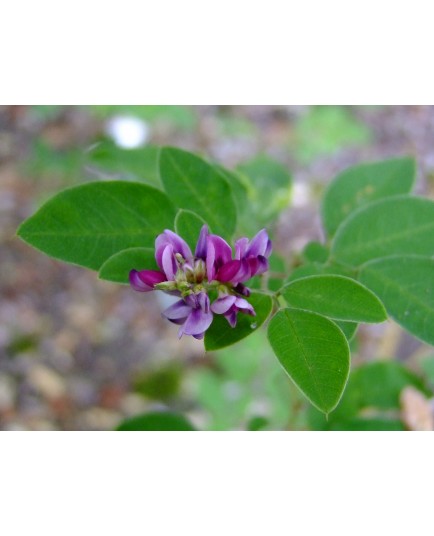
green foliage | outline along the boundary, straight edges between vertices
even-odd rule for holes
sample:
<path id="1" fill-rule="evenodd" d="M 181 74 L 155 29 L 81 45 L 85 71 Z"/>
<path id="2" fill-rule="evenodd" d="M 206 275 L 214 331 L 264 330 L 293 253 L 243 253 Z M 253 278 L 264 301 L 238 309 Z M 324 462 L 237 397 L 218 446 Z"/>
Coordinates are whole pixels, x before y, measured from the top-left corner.
<path id="1" fill-rule="evenodd" d="M 433 238 L 434 224 L 434 202 L 425 198 L 406 196 L 397 196 L 370 204 L 356 211 L 340 225 L 332 244 L 332 256 L 339 261 L 354 266 L 358 266 L 372 259 L 394 255 L 416 254 L 414 255 L 430 256 L 434 254 L 434 242 Z"/>
<path id="2" fill-rule="evenodd" d="M 253 159 L 238 166 L 237 170 L 243 175 L 249 179 L 250 187 L 247 191 L 249 198 L 249 203 L 248 210 L 250 219 L 254 216 L 253 220 L 257 228 L 268 224 L 285 208 L 289 205 L 291 194 L 292 178 L 285 166 L 270 157 L 266 155 L 259 155 Z"/>
<path id="3" fill-rule="evenodd" d="M 125 420 L 118 426 L 117 431 L 195 431 L 195 429 L 189 421 L 183 416 L 179 414 L 160 411 L 162 412 L 157 412 L 149 413 L 133 417 Z"/>
<path id="4" fill-rule="evenodd" d="M 193 212 L 188 210 L 180 209 L 177 213 L 175 220 L 175 232 L 185 240 L 190 247 L 194 255 L 195 248 L 199 237 L 200 231 L 203 225 L 206 224 L 205 220 Z M 211 229 L 209 229 L 210 233 Z"/>
<path id="5" fill-rule="evenodd" d="M 172 226 L 175 215 L 175 209 L 165 194 L 153 188 L 139 183 L 115 181 L 91 183 L 64 190 L 52 198 L 20 226 L 17 234 L 29 244 L 55 258 L 93 269 L 98 270 L 107 259 L 117 252 L 132 247 L 152 247 L 156 236 L 166 228 Z"/>
<path id="6" fill-rule="evenodd" d="M 178 394 L 181 385 L 182 375 L 182 369 L 176 364 L 170 364 L 157 370 L 145 371 L 136 376 L 133 381 L 134 391 L 147 398 L 160 401 L 165 401 L 171 399 Z"/>
<path id="7" fill-rule="evenodd" d="M 305 164 L 318 157 L 335 153 L 344 147 L 355 147 L 364 145 L 371 140 L 371 132 L 368 127 L 354 116 L 350 107 L 342 106 L 311 106 L 305 115 L 300 118 L 295 127 L 295 139 L 291 141 L 291 148 L 299 160 Z"/>
<path id="8" fill-rule="evenodd" d="M 305 246 L 303 250 L 302 255 L 306 262 L 310 262 L 314 263 L 316 262 L 321 263 L 325 263 L 328 259 L 329 255 L 329 251 L 327 247 L 320 243 L 315 241 L 311 241 Z"/>
<path id="9" fill-rule="evenodd" d="M 211 327 L 206 331 L 205 338 L 205 349 L 208 351 L 214 351 L 233 344 L 253 333 L 263 324 L 270 314 L 272 309 L 272 298 L 267 294 L 252 292 L 248 300 L 254 308 L 257 315 L 253 317 L 245 314 L 239 314 L 236 328 L 232 328 L 227 321 L 222 315 L 215 315 Z"/>
<path id="10" fill-rule="evenodd" d="M 270 322 L 268 329 L 269 340 L 275 354 L 290 377 L 308 399 L 319 409 L 327 414 L 335 408 L 341 398 L 349 373 L 350 357 L 348 343 L 342 331 L 330 320 L 317 314 L 297 309 L 284 309 L 277 313 Z"/>
<path id="11" fill-rule="evenodd" d="M 225 177 L 214 167 L 195 155 L 179 149 L 166 147 L 161 149 L 159 169 L 162 182 L 171 199 L 178 208 L 190 210 L 196 213 L 208 223 L 215 233 L 230 239 L 235 231 L 236 223 L 236 209 L 231 189 Z"/>
<path id="12" fill-rule="evenodd" d="M 421 340 L 434 345 L 434 259 L 412 256 L 395 256 L 392 257 L 374 260 L 362 266 L 360 273 L 360 280 L 375 292 L 382 300 L 390 316 L 399 324 Z"/>
<path id="13" fill-rule="evenodd" d="M 415 176 L 415 161 L 410 158 L 398 158 L 379 162 L 358 165 L 347 169 L 337 176 L 327 189 L 324 195 L 322 205 L 322 215 L 325 228 L 329 236 L 333 235 L 341 224 L 353 211 L 374 201 L 396 195 L 409 193 L 412 188 Z"/>
<path id="14" fill-rule="evenodd" d="M 123 284 L 129 284 L 129 273 L 132 269 L 141 270 L 159 270 L 155 258 L 155 252 L 154 248 L 144 248 L 139 247 L 135 248 L 130 248 L 119 252 L 110 257 L 104 262 L 99 271 L 99 278 L 105 280 Z"/>
<path id="15" fill-rule="evenodd" d="M 135 180 L 141 182 L 147 183 L 160 189 L 162 188 L 158 170 L 159 151 L 159 147 L 148 145 L 144 147 L 135 149 L 124 149 L 119 147 L 113 142 L 109 140 L 103 140 L 97 144 L 87 153 L 86 165 L 97 169 L 100 173 L 105 174 L 114 179 L 120 179 Z"/>
<path id="16" fill-rule="evenodd" d="M 311 426 L 315 429 L 342 430 L 403 430 L 403 425 L 399 419 L 400 395 L 405 386 L 411 386 L 425 393 L 426 389 L 420 378 L 408 370 L 402 365 L 393 361 L 379 361 L 361 365 L 351 373 L 346 390 L 339 405 L 327 420 L 317 411 L 313 407 L 309 412 Z"/>
<path id="17" fill-rule="evenodd" d="M 289 306 L 315 312 L 337 320 L 357 322 L 377 323 L 386 320 L 387 316 L 384 307 L 377 297 L 368 289 L 354 280 L 346 277 L 335 275 L 316 275 L 296 280 L 282 288 L 281 293 Z"/>

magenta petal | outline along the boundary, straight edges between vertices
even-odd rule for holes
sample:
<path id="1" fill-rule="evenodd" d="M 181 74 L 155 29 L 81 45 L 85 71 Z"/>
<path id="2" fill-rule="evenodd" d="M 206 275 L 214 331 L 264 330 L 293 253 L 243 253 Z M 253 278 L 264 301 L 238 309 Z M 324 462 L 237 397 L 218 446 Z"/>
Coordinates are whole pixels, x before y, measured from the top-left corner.
<path id="1" fill-rule="evenodd" d="M 215 280 L 222 282 L 227 282 L 231 281 L 238 272 L 241 266 L 241 261 L 237 260 L 232 260 L 225 264 L 220 268 L 215 276 Z"/>
<path id="2" fill-rule="evenodd" d="M 131 287 L 135 290 L 141 292 L 148 292 L 154 290 L 153 286 L 151 286 L 143 282 L 139 275 L 139 272 L 136 270 L 131 270 L 129 274 L 129 279 Z"/>
<path id="3" fill-rule="evenodd" d="M 167 245 L 164 249 L 162 256 L 162 265 L 164 273 L 166 274 L 167 280 L 174 280 L 177 269 L 177 265 L 175 260 L 173 247 L 171 245 Z"/>
<path id="4" fill-rule="evenodd" d="M 238 283 L 234 289 L 237 293 L 241 294 L 247 297 L 249 297 L 251 293 L 249 288 L 248 288 L 244 285 L 242 283 Z"/>
<path id="5" fill-rule="evenodd" d="M 236 297 L 232 295 L 226 295 L 226 296 L 219 298 L 212 303 L 211 307 L 211 311 L 217 314 L 225 314 L 232 306 L 235 302 L 236 301 Z"/>
<path id="6" fill-rule="evenodd" d="M 193 309 L 189 315 L 184 325 L 183 332 L 187 335 L 198 335 L 206 331 L 211 324 L 213 319 L 213 314 L 210 312 L 206 313 L 200 309 Z"/>
<path id="7" fill-rule="evenodd" d="M 208 281 L 212 281 L 215 277 L 215 274 L 218 269 L 225 264 L 231 261 L 232 251 L 229 245 L 224 239 L 216 235 L 209 235 L 207 239 L 207 251 L 206 264 Z"/>
<path id="8" fill-rule="evenodd" d="M 258 265 L 256 273 L 258 275 L 260 275 L 266 272 L 269 268 L 269 264 L 268 259 L 264 256 L 259 255 L 257 258 L 258 262 Z"/>
<path id="9" fill-rule="evenodd" d="M 265 229 L 263 229 L 257 233 L 250 243 L 249 247 L 248 247 L 246 252 L 246 256 L 253 256 L 255 257 L 259 255 L 263 255 L 264 256 L 267 250 L 270 247 L 268 243 L 270 242 L 268 235 Z"/>
<path id="10" fill-rule="evenodd" d="M 180 321 L 184 322 L 193 309 L 190 306 L 186 304 L 184 300 L 179 300 L 171 306 L 164 311 L 163 311 L 162 315 L 166 317 L 169 321 Z"/>
<path id="11" fill-rule="evenodd" d="M 238 272 L 234 277 L 234 281 L 238 282 L 242 282 L 247 280 L 251 278 L 251 272 L 249 263 L 247 259 L 243 259 L 242 261 L 241 259 L 241 264 L 240 268 Z"/>
<path id="12" fill-rule="evenodd" d="M 165 274 L 159 271 L 155 270 L 143 270 L 138 272 L 138 274 L 141 280 L 146 284 L 153 287 L 157 284 L 162 282 L 167 281 Z"/>
<path id="13" fill-rule="evenodd" d="M 209 235 L 209 233 L 207 225 L 203 225 L 201 229 L 196 247 L 195 253 L 195 257 L 201 259 L 205 261 L 206 260 L 207 252 L 207 238 Z"/>

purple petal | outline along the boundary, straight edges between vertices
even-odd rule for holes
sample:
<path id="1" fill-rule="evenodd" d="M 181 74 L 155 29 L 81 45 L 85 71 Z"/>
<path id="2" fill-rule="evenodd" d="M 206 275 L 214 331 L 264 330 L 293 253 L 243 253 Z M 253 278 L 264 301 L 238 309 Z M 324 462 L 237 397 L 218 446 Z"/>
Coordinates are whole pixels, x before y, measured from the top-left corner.
<path id="1" fill-rule="evenodd" d="M 249 297 L 251 293 L 249 288 L 248 288 L 244 285 L 242 283 L 238 283 L 235 287 L 234 290 L 238 293 L 243 295 L 247 297 Z"/>
<path id="2" fill-rule="evenodd" d="M 257 233 L 250 243 L 245 254 L 247 256 L 253 256 L 255 257 L 261 254 L 263 257 L 269 248 L 271 252 L 271 243 L 269 239 L 268 235 L 265 229 L 263 229 Z"/>
<path id="3" fill-rule="evenodd" d="M 235 304 L 234 304 L 237 309 L 242 312 L 249 315 L 256 316 L 256 314 L 252 305 L 246 300 L 242 298 L 236 298 Z"/>
<path id="4" fill-rule="evenodd" d="M 206 313 L 208 313 L 210 309 L 210 301 L 208 295 L 204 292 L 202 292 L 198 294 L 197 299 L 198 304 L 201 309 Z"/>
<path id="5" fill-rule="evenodd" d="M 143 282 L 139 275 L 139 272 L 136 270 L 131 270 L 129 274 L 129 279 L 131 287 L 135 290 L 141 292 L 148 292 L 154 290 L 153 286 L 151 286 Z"/>
<path id="6" fill-rule="evenodd" d="M 225 317 L 233 329 L 236 326 L 237 322 L 237 313 L 235 309 L 233 310 L 231 310 L 227 315 L 226 313 Z"/>
<path id="7" fill-rule="evenodd" d="M 259 255 L 257 258 L 259 265 L 256 272 L 257 275 L 260 275 L 266 272 L 269 268 L 269 264 L 268 259 L 264 256 Z"/>
<path id="8" fill-rule="evenodd" d="M 235 302 L 236 300 L 236 296 L 230 295 L 226 295 L 226 296 L 218 298 L 219 299 L 215 300 L 211 306 L 211 311 L 217 314 L 225 314 L 232 306 Z"/>
<path id="9" fill-rule="evenodd" d="M 166 274 L 167 280 L 174 280 L 177 269 L 177 264 L 174 255 L 174 251 L 172 245 L 167 245 L 164 249 L 162 256 L 162 267 L 165 274 Z"/>
<path id="10" fill-rule="evenodd" d="M 243 238 L 238 239 L 235 243 L 235 258 L 237 259 L 241 259 L 244 257 L 249 243 L 248 238 L 243 237 Z"/>
<path id="11" fill-rule="evenodd" d="M 206 313 L 200 309 L 193 309 L 189 315 L 185 323 L 183 328 L 183 332 L 187 335 L 198 335 L 206 331 L 211 324 L 213 319 L 213 314 L 210 312 Z"/>
<path id="12" fill-rule="evenodd" d="M 209 235 L 209 233 L 207 225 L 203 225 L 201 229 L 196 247 L 195 253 L 195 257 L 199 258 L 203 260 L 206 260 L 207 252 L 207 238 Z"/>
<path id="13" fill-rule="evenodd" d="M 183 321 L 180 323 L 183 323 L 191 312 L 192 308 L 186 304 L 184 300 L 179 300 L 171 306 L 166 309 L 162 314 L 166 318 L 171 321 Z"/>
<path id="14" fill-rule="evenodd" d="M 156 252 L 155 255 L 158 266 L 163 270 L 162 259 L 165 250 L 167 246 L 172 246 L 174 254 L 178 253 L 181 254 L 184 259 L 188 260 L 192 258 L 192 254 L 190 249 L 186 242 L 177 234 L 169 230 L 166 230 L 156 238 L 155 247 Z"/>
<path id="15" fill-rule="evenodd" d="M 220 268 L 215 276 L 215 279 L 221 282 L 227 282 L 231 281 L 238 272 L 241 266 L 241 260 L 232 260 L 225 264 Z"/>

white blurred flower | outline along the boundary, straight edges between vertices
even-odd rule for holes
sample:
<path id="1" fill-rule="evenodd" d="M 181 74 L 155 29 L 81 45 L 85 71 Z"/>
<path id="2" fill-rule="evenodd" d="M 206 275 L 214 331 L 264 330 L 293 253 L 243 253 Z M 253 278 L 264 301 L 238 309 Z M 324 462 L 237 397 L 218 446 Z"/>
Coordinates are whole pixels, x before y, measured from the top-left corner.
<path id="1" fill-rule="evenodd" d="M 107 121 L 105 131 L 114 141 L 118 146 L 127 149 L 139 148 L 149 142 L 151 133 L 150 126 L 144 121 L 136 117 L 130 116 L 114 116 Z"/>

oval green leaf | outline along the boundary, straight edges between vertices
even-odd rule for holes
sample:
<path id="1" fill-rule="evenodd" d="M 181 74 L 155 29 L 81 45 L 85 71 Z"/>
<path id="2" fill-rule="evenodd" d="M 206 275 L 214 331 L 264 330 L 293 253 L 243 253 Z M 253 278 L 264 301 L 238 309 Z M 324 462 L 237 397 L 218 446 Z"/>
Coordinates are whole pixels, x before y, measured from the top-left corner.
<path id="1" fill-rule="evenodd" d="M 336 407 L 342 395 L 348 378 L 350 365 L 350 353 L 347 340 L 339 327 L 329 319 L 315 313 L 294 309 L 285 309 L 278 312 L 270 322 L 268 329 L 268 337 L 274 352 L 285 370 L 296 385 L 309 400 L 321 411 L 327 414 Z"/>
<path id="2" fill-rule="evenodd" d="M 194 254 L 195 249 L 202 226 L 207 223 L 202 218 L 195 213 L 191 211 L 183 209 L 180 209 L 177 213 L 175 220 L 175 232 L 179 235 L 187 242 Z M 210 233 L 211 229 L 209 229 Z"/>
<path id="3" fill-rule="evenodd" d="M 117 431 L 195 431 L 195 429 L 189 421 L 183 416 L 179 414 L 168 412 L 153 412 L 129 418 L 125 420 L 118 426 Z"/>
<path id="4" fill-rule="evenodd" d="M 205 220 L 216 233 L 228 239 L 233 235 L 236 225 L 236 209 L 235 204 L 230 186 L 222 174 L 214 167 L 194 154 L 179 149 L 168 147 L 163 147 L 160 153 L 159 167 L 161 180 L 172 201 L 180 208 L 193 211 Z"/>
<path id="5" fill-rule="evenodd" d="M 434 346 L 434 259 L 414 256 L 395 256 L 369 262 L 360 269 L 360 280 L 377 294 L 382 300 L 390 316 L 405 329 L 418 338 Z"/>
<path id="6" fill-rule="evenodd" d="M 383 305 L 373 292 L 353 279 L 337 275 L 315 275 L 299 279 L 283 287 L 281 293 L 290 306 L 315 312 L 334 319 L 355 322 L 378 323 L 387 319 L 387 315 Z"/>
<path id="7" fill-rule="evenodd" d="M 110 257 L 101 267 L 98 277 L 104 280 L 125 284 L 129 284 L 129 273 L 132 269 L 139 270 L 159 270 L 155 258 L 155 252 L 154 248 L 131 248 L 121 251 Z"/>
<path id="8" fill-rule="evenodd" d="M 325 192 L 322 205 L 322 215 L 325 228 L 329 236 L 333 235 L 341 223 L 356 209 L 377 200 L 387 197 L 409 193 L 412 188 L 415 176 L 415 160 L 408 157 L 358 165 L 345 170 L 334 179 Z"/>
<path id="9" fill-rule="evenodd" d="M 412 254 L 426 256 L 434 255 L 434 202 L 424 198 L 405 196 L 399 196 L 374 203 L 360 209 L 342 223 L 335 236 L 332 246 L 332 256 L 337 260 L 353 266 L 358 266 L 373 259 L 387 256 Z"/>
<path id="10" fill-rule="evenodd" d="M 89 268 L 98 270 L 107 259 L 121 250 L 133 247 L 153 247 L 156 236 L 165 229 L 172 226 L 175 215 L 175 209 L 165 194 L 149 186 L 132 182 L 109 181 L 85 184 L 68 189 L 56 195 L 42 206 L 35 214 L 24 222 L 18 230 L 18 236 L 34 247 L 55 258 Z"/>
<path id="11" fill-rule="evenodd" d="M 215 315 L 212 324 L 205 334 L 205 349 L 208 351 L 214 351 L 231 345 L 243 339 L 254 332 L 263 324 L 270 314 L 272 309 L 272 298 L 268 295 L 258 292 L 252 292 L 251 296 L 247 299 L 255 309 L 256 315 L 255 317 L 238 312 L 237 326 L 233 329 L 222 315 Z"/>

